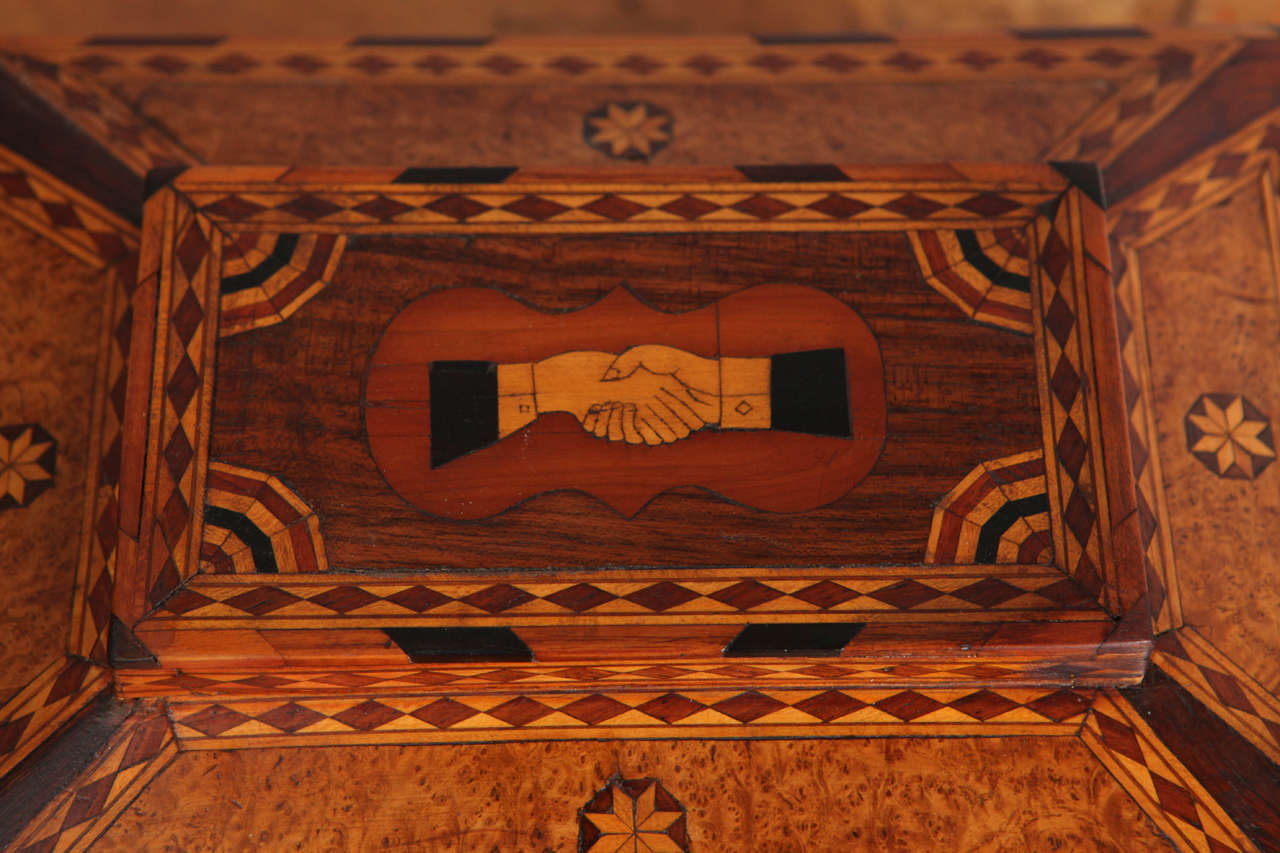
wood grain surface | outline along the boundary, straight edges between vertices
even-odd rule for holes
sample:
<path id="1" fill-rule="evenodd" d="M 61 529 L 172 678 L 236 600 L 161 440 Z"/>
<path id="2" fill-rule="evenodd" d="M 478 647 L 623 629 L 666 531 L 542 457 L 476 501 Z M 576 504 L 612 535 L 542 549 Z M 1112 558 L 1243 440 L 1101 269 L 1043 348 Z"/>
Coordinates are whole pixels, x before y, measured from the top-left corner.
<path id="1" fill-rule="evenodd" d="M 5 218 L 0 218 L 0 291 L 6 296 L 0 319 L 0 426 L 37 422 L 58 442 L 54 485 L 25 508 L 0 510 L 0 564 L 5 567 L 6 580 L 0 600 L 0 699 L 9 697 L 51 662 L 65 655 L 71 619 L 70 597 L 75 581 L 76 561 L 84 509 L 91 406 L 104 291 L 100 274 Z"/>
<path id="2" fill-rule="evenodd" d="M 283 325 L 221 341 L 211 457 L 276 474 L 318 511 L 332 567 L 367 569 L 665 565 L 807 565 L 847 562 L 921 562 L 934 501 L 982 461 L 1038 446 L 1039 419 L 1030 339 L 967 322 L 957 310 L 923 284 L 902 235 L 724 235 L 621 237 L 353 239 L 334 284 Z M 834 294 L 867 320 L 882 349 L 889 406 L 888 443 L 872 473 L 849 495 L 821 509 L 801 514 L 768 514 L 726 502 L 699 489 L 681 488 L 657 498 L 628 522 L 583 493 L 564 492 L 537 497 L 495 518 L 464 527 L 410 509 L 382 482 L 367 449 L 359 410 L 370 353 L 396 310 L 427 289 L 463 285 L 494 287 L 533 304 L 556 310 L 582 307 L 624 283 L 640 300 L 665 311 L 689 311 L 751 285 L 776 282 L 803 284 Z"/>
<path id="3" fill-rule="evenodd" d="M 122 84 L 146 116 L 172 131 L 208 163 L 305 163 L 311 165 L 380 165 L 411 162 L 443 164 L 600 165 L 609 160 L 582 142 L 582 115 L 606 102 L 636 100 L 652 102 L 676 115 L 676 141 L 654 158 L 656 163 L 713 165 L 779 162 L 933 162 L 945 160 L 1032 162 L 1090 108 L 1109 93 L 1112 85 L 1100 79 L 927 83 L 710 86 L 682 85 L 574 85 L 429 87 L 382 83 L 378 85 L 255 83 L 250 97 L 243 84 L 150 82 Z M 341 132 L 328 132 L 314 123 L 317 115 L 343 115 Z M 224 120 L 229 113 L 238 116 L 233 126 Z"/>
<path id="4" fill-rule="evenodd" d="M 378 747 L 185 753 L 143 794 L 102 838 L 97 849 L 115 850 L 140 844 L 173 850 L 330 849 L 367 850 L 387 849 L 560 851 L 577 849 L 577 812 L 613 773 L 628 778 L 655 777 L 687 808 L 692 850 L 959 850 L 1169 851 L 1173 849 L 1080 742 L 1064 738 L 923 739 L 822 741 L 565 743 L 416 748 Z"/>
<path id="5" fill-rule="evenodd" d="M 155 66 L 112 85 L 201 156 L 214 162 L 604 164 L 606 155 L 583 141 L 583 116 L 613 99 L 646 100 L 674 114 L 675 139 L 652 158 L 657 165 L 691 163 L 978 159 L 1032 160 L 1058 150 L 1106 162 L 1117 220 L 1130 229 L 1135 198 L 1163 217 L 1191 217 L 1190 224 L 1137 251 L 1148 335 L 1140 338 L 1141 359 L 1123 365 L 1154 403 L 1151 441 L 1135 450 L 1135 469 L 1147 451 L 1164 463 L 1137 507 L 1145 538 L 1173 537 L 1168 575 L 1184 599 L 1166 628 L 1192 622 L 1229 666 L 1188 660 L 1178 679 L 1199 679 L 1194 694 L 1215 714 L 1227 707 L 1259 728 L 1272 719 L 1259 696 L 1280 691 L 1273 558 L 1265 549 L 1275 525 L 1274 464 L 1257 483 L 1219 477 L 1188 452 L 1183 418 L 1204 393 L 1244 394 L 1274 421 L 1280 408 L 1274 377 L 1276 239 L 1272 172 L 1249 172 L 1275 158 L 1275 137 L 1263 116 L 1248 150 L 1169 177 L 1169 172 L 1275 107 L 1276 43 L 1252 42 L 1187 101 L 1177 55 L 1160 67 L 1096 63 L 1081 72 L 1084 51 L 1144 52 L 1153 41 L 1132 33 L 1078 47 L 1032 38 L 1018 51 L 1072 53 L 1062 73 L 1028 69 L 1022 79 L 956 63 L 958 51 L 1007 50 L 986 41 L 960 40 L 925 73 L 879 69 L 878 83 L 789 83 L 754 72 L 764 84 L 674 85 L 631 77 L 628 84 L 401 85 L 407 66 L 386 75 L 346 68 L 358 51 L 340 46 L 341 72 L 321 80 L 295 72 L 294 83 L 263 82 L 198 67 L 199 83 Z M 101 849 L 247 849 L 286 846 L 375 848 L 383 846 L 573 849 L 577 809 L 614 773 L 657 776 L 689 807 L 696 849 L 749 849 L 778 838 L 782 849 L 843 849 L 855 844 L 893 849 L 1171 849 L 1135 804 L 1172 822 L 1186 803 L 1118 782 L 1072 738 L 968 740 L 581 744 L 215 752 L 183 755 L 102 840 Z M 1166 689 L 1157 689 L 1144 710 L 1169 744 L 1181 744 L 1216 797 L 1251 804 L 1239 817 L 1254 828 L 1271 820 L 1249 775 L 1274 778 L 1274 765 L 1221 761 L 1186 730 L 1215 731 L 1178 712 Z M 1 403 L 36 376 L 62 383 L 58 398 L 81 399 L 66 364 L 86 356 L 76 345 L 27 350 L 28 328 L 15 335 L 0 317 L 22 372 L 19 387 L 0 373 Z M 21 626 L 4 627 L 24 667 L 29 640 L 65 637 L 54 608 L 30 607 Z M 19 263 L 0 272 L 3 288 L 25 306 L 31 275 L 70 282 L 61 266 Z M 79 523 L 83 512 L 59 508 L 54 490 L 24 512 Z M 20 593 L 55 580 L 51 571 L 30 584 L 19 560 Z M 1220 206 L 1205 192 L 1229 182 L 1233 196 Z M 0 557 L 7 558 L 3 536 L 16 522 L 0 513 Z M 229 56 L 231 47 L 216 47 L 198 62 Z M 79 46 L 64 55 L 116 51 Z M 1137 229 L 1112 234 L 1152 242 Z"/>
<path id="6" fill-rule="evenodd" d="M 1202 393 L 1244 394 L 1273 419 L 1280 415 L 1280 359 L 1274 343 L 1280 335 L 1275 273 L 1264 205 L 1271 202 L 1252 181 L 1230 198 L 1141 251 L 1142 288 L 1149 340 L 1153 353 L 1152 374 L 1169 513 L 1183 617 L 1273 692 L 1280 691 L 1280 593 L 1274 581 L 1280 562 L 1272 539 L 1280 524 L 1280 497 L 1269 469 L 1256 480 L 1218 477 L 1188 452 L 1184 418 Z"/>

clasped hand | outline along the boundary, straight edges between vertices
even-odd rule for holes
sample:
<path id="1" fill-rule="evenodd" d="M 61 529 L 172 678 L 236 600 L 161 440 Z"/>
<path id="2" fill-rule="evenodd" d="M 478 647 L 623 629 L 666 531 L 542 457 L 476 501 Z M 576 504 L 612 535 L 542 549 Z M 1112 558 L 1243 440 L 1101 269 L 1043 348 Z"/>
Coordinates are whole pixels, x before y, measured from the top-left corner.
<path id="1" fill-rule="evenodd" d="M 721 420 L 720 363 L 670 346 L 641 344 L 618 355 L 596 351 L 570 351 L 533 364 L 533 383 L 537 412 L 568 411 L 577 418 L 584 430 L 600 438 L 632 444 L 656 445 L 674 442 Z"/>

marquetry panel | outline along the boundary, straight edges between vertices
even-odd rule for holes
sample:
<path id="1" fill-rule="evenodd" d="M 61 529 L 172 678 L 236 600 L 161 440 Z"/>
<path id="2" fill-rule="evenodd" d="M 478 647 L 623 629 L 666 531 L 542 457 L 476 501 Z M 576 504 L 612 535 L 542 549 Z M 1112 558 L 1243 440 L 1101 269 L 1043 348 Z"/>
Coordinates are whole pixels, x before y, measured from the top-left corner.
<path id="1" fill-rule="evenodd" d="M 1109 624 L 1099 605 L 1121 613 L 1138 593 L 1112 547 L 1112 512 L 1127 514 L 1125 466 L 1103 460 L 1125 448 L 1102 444 L 1113 380 L 1094 360 L 1095 335 L 1112 333 L 1092 294 L 1108 275 L 1095 174 L 1076 163 L 1051 167 L 961 166 L 881 169 L 869 174 L 830 165 L 672 171 L 616 178 L 512 169 L 307 170 L 191 168 L 151 199 L 140 281 L 158 305 L 147 450 L 132 457 L 147 466 L 137 548 L 143 558 L 116 598 L 123 617 L 143 643 L 163 642 L 162 658 L 197 663 L 202 630 L 265 631 L 257 641 L 283 654 L 285 635 L 270 630 L 378 629 L 382 627 L 731 624 L 753 621 L 1046 622 L 1046 640 L 1054 621 Z M 1041 571 L 980 566 L 842 570 L 634 571 L 619 575 L 574 571 L 547 578 L 446 573 L 427 576 L 316 575 L 324 561 L 324 515 L 307 516 L 305 493 L 283 497 L 294 522 L 267 511 L 255 529 L 273 546 L 254 549 L 240 536 L 236 558 L 213 542 L 230 529 L 209 519 L 248 498 L 225 485 L 229 470 L 206 465 L 212 353 L 221 319 L 240 307 L 236 293 L 274 309 L 256 316 L 277 324 L 332 280 L 347 238 L 366 234 L 567 233 L 668 228 L 690 231 L 896 230 L 911 233 L 925 277 L 965 268 L 997 275 L 982 297 L 961 310 L 980 323 L 1025 323 L 1034 340 L 1047 453 L 995 473 L 1005 495 L 1037 490 L 1048 502 L 1016 545 L 1028 560 L 1055 562 Z M 1054 655 L 1084 658 L 1070 665 L 1110 673 L 1137 659 L 1138 646 L 1110 647 L 1063 628 Z M 310 549 L 276 534 L 305 516 Z M 1055 663 L 1023 661 L 1026 679 L 1049 679 Z M 1017 465 L 1041 467 L 1014 484 Z M 984 640 L 984 662 L 998 652 Z M 249 478 L 269 483 L 269 470 Z M 252 566 L 259 574 L 232 577 Z"/>

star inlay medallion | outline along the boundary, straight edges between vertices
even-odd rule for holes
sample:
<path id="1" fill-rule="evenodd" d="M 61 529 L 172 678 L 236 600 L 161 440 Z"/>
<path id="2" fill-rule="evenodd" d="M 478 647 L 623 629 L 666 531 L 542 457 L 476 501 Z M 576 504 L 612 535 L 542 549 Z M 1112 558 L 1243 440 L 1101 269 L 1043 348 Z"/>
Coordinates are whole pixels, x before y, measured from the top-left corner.
<path id="1" fill-rule="evenodd" d="M 646 160 L 665 147 L 672 139 L 673 116 L 668 111 L 645 102 L 611 102 L 587 114 L 584 120 L 584 137 L 587 143 L 608 156 L 619 159 Z"/>
<path id="2" fill-rule="evenodd" d="M 579 813 L 579 853 L 605 853 L 680 853 L 689 849 L 685 808 L 655 779 L 626 780 L 615 777 L 588 802 Z"/>
<path id="3" fill-rule="evenodd" d="M 43 428 L 35 424 L 19 424 L 0 427 L 0 510 L 27 506 L 40 494 L 53 485 L 56 450 L 55 441 Z"/>
<path id="4" fill-rule="evenodd" d="M 1212 472 L 1223 478 L 1254 479 L 1276 459 L 1276 453 L 1273 433 L 1269 418 L 1242 395 L 1211 393 L 1201 395 L 1186 414 L 1185 423 L 1188 450 Z"/>

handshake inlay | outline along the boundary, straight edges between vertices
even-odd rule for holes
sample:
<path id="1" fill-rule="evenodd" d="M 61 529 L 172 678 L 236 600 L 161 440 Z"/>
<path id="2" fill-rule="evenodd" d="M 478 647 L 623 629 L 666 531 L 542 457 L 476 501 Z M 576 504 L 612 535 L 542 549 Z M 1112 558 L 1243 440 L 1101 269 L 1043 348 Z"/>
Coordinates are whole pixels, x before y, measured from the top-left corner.
<path id="1" fill-rule="evenodd" d="M 654 446 L 678 441 L 703 428 L 770 429 L 770 358 L 707 358 L 667 345 L 639 345 L 619 354 L 597 351 L 576 351 L 559 354 L 537 362 L 497 365 L 499 438 L 512 434 L 545 413 L 566 412 L 574 416 L 585 431 L 601 439 Z"/>

